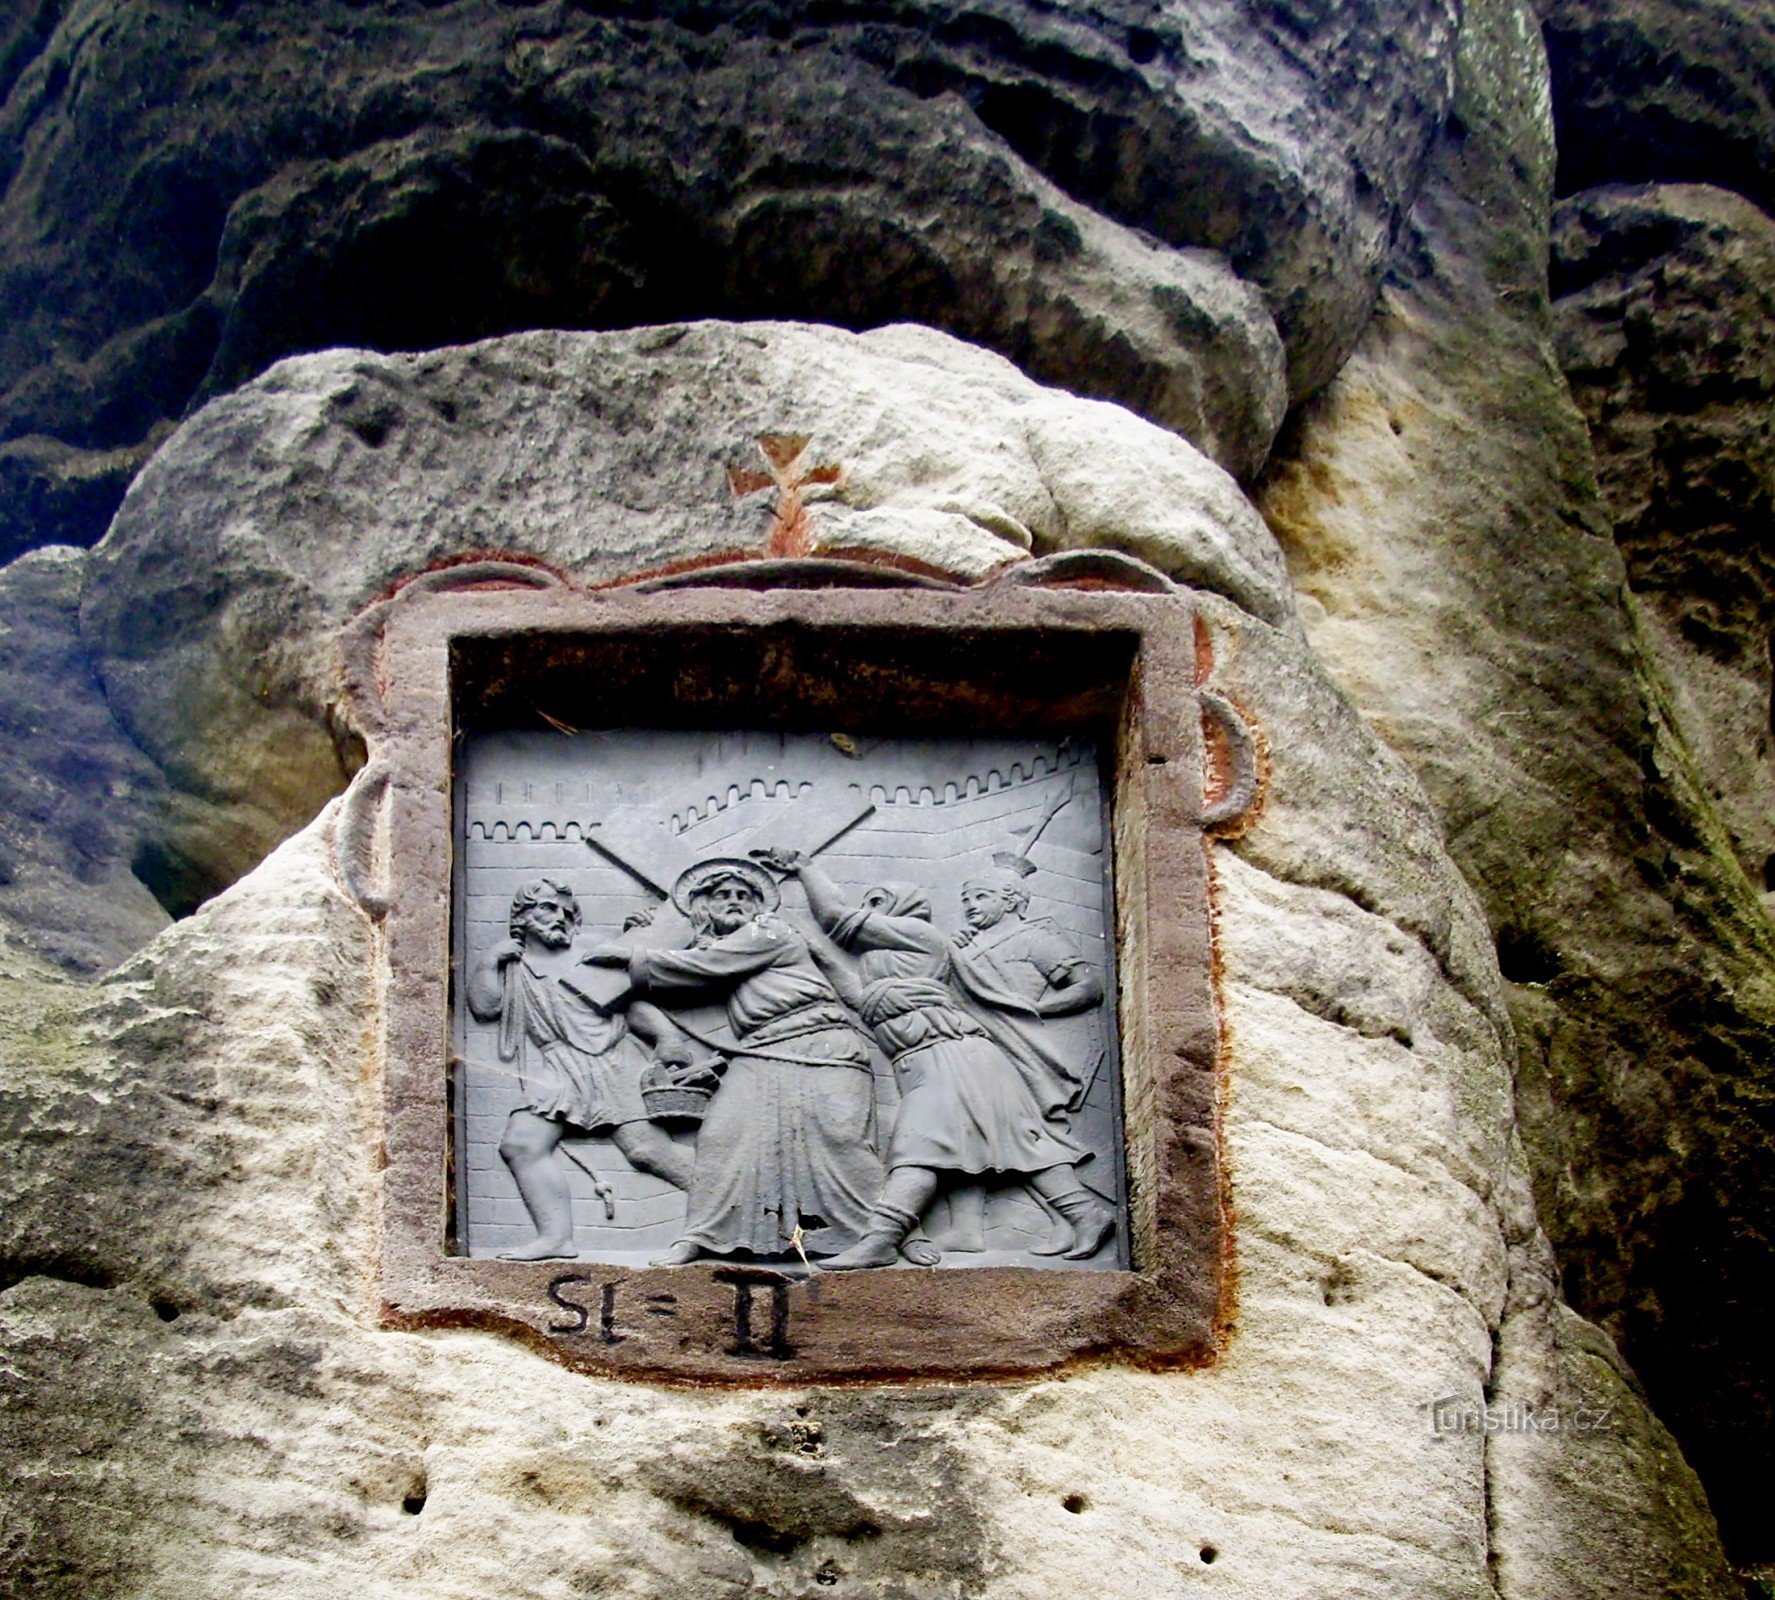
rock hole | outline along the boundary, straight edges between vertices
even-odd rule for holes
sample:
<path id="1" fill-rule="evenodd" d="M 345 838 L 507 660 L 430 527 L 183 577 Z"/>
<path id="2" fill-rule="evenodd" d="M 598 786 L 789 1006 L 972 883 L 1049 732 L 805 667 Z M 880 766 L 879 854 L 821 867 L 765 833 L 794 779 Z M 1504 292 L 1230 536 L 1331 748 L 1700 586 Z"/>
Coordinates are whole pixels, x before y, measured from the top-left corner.
<path id="1" fill-rule="evenodd" d="M 131 863 L 131 871 L 173 920 L 183 920 L 228 886 L 213 873 L 156 840 L 146 840 L 139 846 Z"/>
<path id="2" fill-rule="evenodd" d="M 1159 53 L 1160 43 L 1158 34 L 1149 28 L 1135 27 L 1128 30 L 1127 45 L 1130 58 L 1136 65 L 1145 65 L 1154 60 Z"/>
<path id="3" fill-rule="evenodd" d="M 105 1268 L 71 1259 L 26 1257 L 22 1258 L 0 1258 L 0 1292 L 10 1289 L 27 1278 L 42 1277 L 93 1289 L 108 1290 L 114 1285 L 114 1276 Z"/>
<path id="4" fill-rule="evenodd" d="M 1044 212 L 1034 231 L 1034 242 L 1037 259 L 1044 262 L 1057 262 L 1070 260 L 1078 256 L 1084 248 L 1083 236 L 1075 223 L 1069 218 L 1054 212 Z"/>
<path id="5" fill-rule="evenodd" d="M 1322 1285 L 1322 1302 L 1329 1307 L 1346 1303 L 1354 1299 L 1354 1276 L 1343 1263 L 1335 1264 Z"/>
<path id="6" fill-rule="evenodd" d="M 1162 754 L 1152 754 L 1147 757 L 1147 764 L 1155 766 L 1162 766 L 1167 764 L 1168 758 Z"/>
<path id="7" fill-rule="evenodd" d="M 181 1314 L 180 1308 L 169 1299 L 161 1296 L 155 1296 L 150 1298 L 150 1307 L 161 1321 L 170 1323 L 177 1320 Z"/>
<path id="8" fill-rule="evenodd" d="M 814 1573 L 815 1582 L 820 1585 L 827 1586 L 836 1585 L 842 1575 L 842 1571 L 833 1560 L 827 1559 Z"/>
<path id="9" fill-rule="evenodd" d="M 1497 942 L 1498 961 L 1501 974 L 1508 982 L 1523 985 L 1546 985 L 1559 976 L 1559 963 L 1555 954 L 1537 935 L 1517 927 L 1508 925 L 1499 931 Z"/>
<path id="10" fill-rule="evenodd" d="M 737 1542 L 753 1551 L 781 1556 L 791 1555 L 806 1542 L 805 1537 L 778 1528 L 766 1522 L 751 1520 L 737 1520 L 730 1523 L 732 1535 Z"/>
<path id="11" fill-rule="evenodd" d="M 1764 889 L 1775 893 L 1775 854 L 1771 854 L 1765 859 L 1762 876 Z"/>
<path id="12" fill-rule="evenodd" d="M 1072 1514 L 1081 1514 L 1088 1508 L 1089 1502 L 1085 1496 L 1075 1492 L 1064 1496 L 1061 1502 L 1063 1509 Z"/>
<path id="13" fill-rule="evenodd" d="M 422 1512 L 427 1502 L 427 1486 L 423 1480 L 411 1488 L 402 1500 L 401 1506 L 404 1513 L 417 1516 Z"/>
<path id="14" fill-rule="evenodd" d="M 1203 1544 L 1199 1551 L 1199 1558 L 1203 1564 L 1212 1564 L 1218 1557 L 1219 1553 L 1216 1547 L 1211 1544 Z"/>
<path id="15" fill-rule="evenodd" d="M 370 449 L 379 449 L 386 440 L 393 427 L 393 420 L 387 414 L 377 412 L 359 417 L 348 419 L 346 425 L 353 434 Z"/>

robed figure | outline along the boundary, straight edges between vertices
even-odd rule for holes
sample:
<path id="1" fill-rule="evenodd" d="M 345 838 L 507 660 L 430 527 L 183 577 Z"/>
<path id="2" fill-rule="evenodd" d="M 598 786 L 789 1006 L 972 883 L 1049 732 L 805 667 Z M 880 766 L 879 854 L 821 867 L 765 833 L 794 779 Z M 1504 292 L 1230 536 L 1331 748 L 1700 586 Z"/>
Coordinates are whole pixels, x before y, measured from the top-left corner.
<path id="1" fill-rule="evenodd" d="M 952 977 L 970 1011 L 1018 1064 L 1047 1117 L 1060 1117 L 1076 1108 L 1089 1088 L 1100 1052 L 1080 1053 L 1076 1034 L 1053 1027 L 1051 1022 L 1096 1008 L 1105 995 L 1100 974 L 1050 918 L 1028 916 L 1029 893 L 1025 880 L 1034 869 L 1024 859 L 1002 852 L 993 866 L 973 874 L 963 884 L 961 896 L 966 930 L 956 938 L 950 956 Z"/>
<path id="2" fill-rule="evenodd" d="M 866 1042 L 813 956 L 806 938 L 774 913 L 781 899 L 774 879 L 750 860 L 716 859 L 695 865 L 679 878 L 671 896 L 696 931 L 690 948 L 662 950 L 603 947 L 589 959 L 625 967 L 637 992 L 676 1007 L 723 1000 L 732 1039 L 717 1042 L 730 1064 L 700 1128 L 682 1233 L 661 1264 L 682 1264 L 706 1253 L 778 1256 L 795 1247 L 810 1255 L 844 1251 L 864 1234 L 886 1175 L 874 1144 L 874 1084 Z"/>

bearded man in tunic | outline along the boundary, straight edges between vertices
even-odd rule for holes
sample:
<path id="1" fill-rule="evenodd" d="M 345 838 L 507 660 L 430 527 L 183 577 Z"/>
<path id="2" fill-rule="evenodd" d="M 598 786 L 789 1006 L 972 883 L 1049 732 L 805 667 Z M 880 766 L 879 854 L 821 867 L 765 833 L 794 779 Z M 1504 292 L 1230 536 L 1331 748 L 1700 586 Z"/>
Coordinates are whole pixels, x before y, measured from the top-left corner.
<path id="1" fill-rule="evenodd" d="M 717 858 L 692 866 L 679 878 L 671 897 L 696 932 L 689 949 L 633 951 L 613 944 L 593 951 L 587 960 L 625 967 L 636 991 L 684 1005 L 723 999 L 735 1044 L 719 1043 L 730 1064 L 700 1128 L 683 1232 L 659 1265 L 678 1265 L 708 1254 L 780 1255 L 800 1245 L 810 1254 L 841 1252 L 863 1237 L 886 1175 L 874 1145 L 874 1081 L 866 1044 L 802 934 L 774 913 L 781 901 L 775 880 L 751 860 Z"/>
<path id="2" fill-rule="evenodd" d="M 511 1112 L 499 1150 L 519 1189 L 538 1236 L 531 1244 L 501 1253 L 510 1260 L 575 1256 L 570 1191 L 558 1148 L 569 1132 L 607 1133 L 632 1166 L 683 1189 L 691 1182 L 692 1156 L 649 1118 L 641 1100 L 641 1078 L 657 1061 L 673 1069 L 678 1081 L 713 1083 L 713 1074 L 693 1064 L 690 1042 L 659 1009 L 640 1001 L 609 1013 L 581 992 L 574 979 L 584 970 L 572 947 L 583 916 L 571 888 L 544 877 L 520 887 L 510 906 L 507 940 L 500 942 L 467 974 L 466 999 L 477 1020 L 499 1023 L 498 1058 L 516 1063 L 523 1104 Z"/>
<path id="3" fill-rule="evenodd" d="M 889 1175 L 858 1244 L 821 1265 L 828 1271 L 888 1265 L 944 1181 L 1007 1174 L 1020 1177 L 1073 1226 L 1068 1256 L 1079 1260 L 1095 1254 L 1115 1228 L 1115 1211 L 1080 1182 L 1074 1164 L 1086 1154 L 1071 1138 L 1065 1122 L 1048 1116 L 1048 1080 L 1004 1048 L 984 1023 L 964 1009 L 953 983 L 954 952 L 949 937 L 933 925 L 929 897 L 915 885 L 885 884 L 869 889 L 854 909 L 824 873 L 796 851 L 770 851 L 763 857 L 774 870 L 799 874 L 813 915 L 837 946 L 858 956 L 857 1010 L 893 1063 L 902 1098 L 885 1158 Z M 1067 984 L 1076 986 L 1080 1009 L 1089 1004 L 1089 971 L 1073 956 Z"/>

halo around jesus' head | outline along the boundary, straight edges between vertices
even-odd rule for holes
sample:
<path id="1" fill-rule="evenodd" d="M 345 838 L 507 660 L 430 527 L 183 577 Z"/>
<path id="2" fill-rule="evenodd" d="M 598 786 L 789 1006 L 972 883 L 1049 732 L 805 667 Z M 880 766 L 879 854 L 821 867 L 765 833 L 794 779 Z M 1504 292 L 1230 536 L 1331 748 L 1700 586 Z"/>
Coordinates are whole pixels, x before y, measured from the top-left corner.
<path id="1" fill-rule="evenodd" d="M 781 893 L 775 880 L 765 869 L 750 861 L 739 858 L 715 857 L 696 863 L 682 873 L 672 888 L 671 901 L 678 910 L 688 916 L 693 898 L 709 891 L 721 882 L 731 879 L 739 880 L 749 886 L 758 898 L 762 909 L 772 911 L 781 905 Z"/>

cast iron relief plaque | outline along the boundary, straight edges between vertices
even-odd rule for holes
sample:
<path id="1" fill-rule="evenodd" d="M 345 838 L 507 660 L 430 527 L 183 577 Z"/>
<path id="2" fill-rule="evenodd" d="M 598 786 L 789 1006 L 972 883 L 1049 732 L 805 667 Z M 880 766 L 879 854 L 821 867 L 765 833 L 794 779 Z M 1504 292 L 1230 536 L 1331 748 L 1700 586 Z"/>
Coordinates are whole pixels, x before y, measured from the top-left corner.
<path id="1" fill-rule="evenodd" d="M 1166 1364 L 1207 1360 L 1226 1311 L 1207 829 L 1234 824 L 1255 796 L 1255 751 L 1238 713 L 1205 686 L 1212 650 L 1187 592 L 1119 557 L 1060 557 L 970 589 L 843 563 L 759 563 L 588 593 L 532 570 L 485 565 L 429 576 L 366 614 L 347 641 L 347 672 L 373 751 L 340 819 L 340 865 L 369 910 L 386 917 L 388 980 L 383 1298 L 391 1321 L 498 1325 L 527 1333 L 569 1364 L 631 1376 L 780 1381 L 1032 1372 L 1090 1355 Z"/>
<path id="2" fill-rule="evenodd" d="M 483 732 L 466 737 L 458 770 L 457 1017 L 457 1245 L 466 1255 L 677 1265 L 705 1257 L 846 1269 L 899 1264 L 1111 1268 L 1126 1265 L 1114 1009 L 1105 1005 L 1113 962 L 1104 800 L 1095 739 L 900 739 L 807 732 Z"/>

